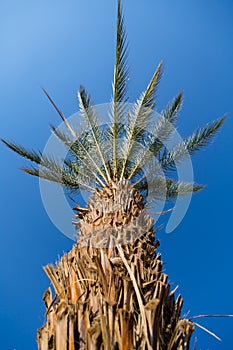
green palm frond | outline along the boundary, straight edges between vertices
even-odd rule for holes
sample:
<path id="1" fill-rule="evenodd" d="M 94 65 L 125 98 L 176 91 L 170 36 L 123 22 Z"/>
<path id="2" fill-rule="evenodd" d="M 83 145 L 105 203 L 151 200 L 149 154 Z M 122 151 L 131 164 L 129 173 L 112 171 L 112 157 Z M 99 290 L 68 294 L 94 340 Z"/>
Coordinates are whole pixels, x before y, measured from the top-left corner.
<path id="1" fill-rule="evenodd" d="M 204 188 L 205 188 L 205 185 L 194 184 L 192 183 L 188 183 L 180 181 L 176 181 L 172 179 L 167 179 L 166 182 L 167 192 L 166 196 L 168 200 L 173 199 L 178 196 L 185 195 L 190 193 L 194 193 L 198 192 Z"/>
<path id="2" fill-rule="evenodd" d="M 172 101 L 161 113 L 162 117 L 166 120 L 173 124 L 177 121 L 178 115 L 178 113 L 182 106 L 183 100 L 183 92 L 180 92 Z"/>
<path id="3" fill-rule="evenodd" d="M 22 168 L 23 171 L 29 174 L 40 177 L 59 184 L 71 190 L 78 190 L 80 186 L 89 190 L 94 191 L 94 189 L 98 184 L 95 177 L 86 169 L 84 169 L 75 162 L 72 162 L 68 160 L 64 160 L 61 164 L 51 157 L 43 155 L 41 159 L 40 167 L 38 168 L 33 166 L 29 168 Z"/>
<path id="4" fill-rule="evenodd" d="M 129 113 L 129 122 L 126 129 L 126 136 L 123 143 L 123 149 L 122 153 L 124 160 L 123 166 L 121 172 L 121 180 L 124 176 L 125 170 L 128 160 L 134 158 L 134 153 L 137 153 L 137 144 L 140 139 L 142 139 L 144 131 L 148 126 L 150 122 L 151 111 L 152 111 L 155 105 L 155 92 L 161 77 L 162 73 L 162 62 L 160 62 L 145 92 L 141 96 L 138 100 L 133 109 L 132 113 Z"/>
<path id="5" fill-rule="evenodd" d="M 129 180 L 133 178 L 138 172 L 139 171 L 148 164 L 149 164 L 152 159 L 154 158 L 154 154 L 151 150 L 151 146 L 152 146 L 155 139 L 153 135 L 151 138 L 144 139 L 144 143 L 142 148 L 142 146 L 138 146 L 135 158 L 133 160 L 133 166 L 131 165 L 126 169 L 127 177 Z"/>
<path id="6" fill-rule="evenodd" d="M 86 165 L 88 169 L 93 169 L 93 175 L 94 173 L 102 186 L 105 183 L 101 180 L 101 176 L 107 183 L 107 179 L 102 171 L 100 166 L 96 163 L 98 163 L 90 153 L 89 151 L 91 147 L 91 143 L 90 134 L 86 131 L 80 138 L 72 128 L 62 113 L 58 108 L 54 102 L 45 89 L 42 89 L 62 119 L 67 128 L 70 133 L 75 139 L 73 140 L 64 132 L 56 128 L 52 124 L 51 127 L 52 131 L 59 140 L 63 142 L 66 146 L 74 155 L 77 159 L 82 161 Z M 90 99 L 84 103 L 90 103 Z M 83 96 L 84 98 L 84 93 Z"/>
<path id="7" fill-rule="evenodd" d="M 40 166 L 40 168 L 36 168 L 32 166 L 31 168 L 23 168 L 22 170 L 27 173 L 32 175 L 41 177 L 51 181 L 56 182 L 64 186 L 72 189 L 76 188 L 80 185 L 86 188 L 92 188 L 97 185 L 96 180 L 97 178 L 95 172 L 94 174 L 90 174 L 90 169 L 88 167 L 84 170 L 75 163 L 70 164 L 66 161 L 61 160 L 61 164 L 55 160 L 52 156 L 47 156 L 41 152 L 36 152 L 33 150 L 28 150 L 24 147 L 9 142 L 5 140 L 2 140 L 3 143 L 15 152 L 27 159 Z M 91 187 L 90 182 L 94 183 L 93 187 Z M 91 175 L 92 175 L 92 181 L 90 181 Z"/>
<path id="8" fill-rule="evenodd" d="M 52 124 L 50 124 L 50 127 L 53 134 L 68 147 L 74 142 L 73 139 L 69 138 L 71 137 L 67 135 L 67 132 L 63 131 L 62 128 L 57 127 Z"/>
<path id="9" fill-rule="evenodd" d="M 55 127 L 52 125 L 50 125 L 53 133 L 67 148 L 67 149 L 71 151 L 76 158 L 80 160 L 84 158 L 85 160 L 86 156 L 86 151 L 91 151 L 95 145 L 93 141 L 92 137 L 90 137 L 90 131 L 83 131 L 81 135 L 77 136 L 77 140 L 78 139 L 81 144 L 82 142 L 83 147 L 77 147 L 77 142 L 72 140 L 67 134 L 67 133 L 60 129 Z"/>
<path id="10" fill-rule="evenodd" d="M 79 155 L 78 159 L 80 159 L 85 168 L 89 169 L 100 183 L 100 185 L 104 187 L 108 181 L 108 180 L 104 172 L 101 167 L 102 165 L 94 150 L 91 151 L 86 148 L 83 144 L 83 142 L 78 139 L 73 143 L 73 144 L 70 149 L 74 155 Z"/>
<path id="11" fill-rule="evenodd" d="M 123 17 L 121 1 L 118 0 L 118 7 L 117 26 L 117 30 L 116 53 L 116 59 L 114 71 L 113 92 L 113 100 L 114 104 L 122 103 L 127 101 L 127 96 L 126 98 L 127 90 L 127 86 L 129 78 L 127 62 L 128 54 L 128 47 L 126 33 L 124 25 L 124 17 Z"/>
<path id="12" fill-rule="evenodd" d="M 149 181 L 143 181 L 139 182 L 134 186 L 137 190 L 144 191 L 150 189 L 148 196 L 153 198 L 154 200 L 158 200 L 166 196 L 166 200 L 169 201 L 174 199 L 178 196 L 183 196 L 188 194 L 198 192 L 206 186 L 197 184 L 189 183 L 172 179 L 166 179 L 163 177 L 155 176 L 151 176 L 153 177 L 146 179 Z"/>
<path id="13" fill-rule="evenodd" d="M 57 172 L 52 172 L 48 170 L 44 169 L 43 171 L 39 171 L 41 170 L 33 166 L 29 167 L 31 168 L 21 168 L 22 171 L 33 176 L 39 177 L 50 181 L 53 182 L 57 183 L 63 186 L 64 184 L 60 175 L 61 174 L 55 173 Z M 73 183 L 72 186 L 73 188 Z"/>
<path id="14" fill-rule="evenodd" d="M 137 111 L 136 114 L 140 115 L 143 111 L 150 110 L 154 108 L 156 103 L 155 99 L 155 95 L 156 89 L 161 79 L 162 73 L 162 66 L 163 64 L 161 60 L 146 90 L 141 96 L 137 102 L 136 105 L 135 110 Z"/>
<path id="15" fill-rule="evenodd" d="M 94 192 L 94 188 L 90 186 L 85 182 L 78 178 L 73 174 L 68 171 L 63 169 L 64 168 L 57 169 L 57 171 L 44 168 L 39 169 L 33 166 L 29 168 L 21 168 L 22 171 L 29 174 L 49 181 L 54 182 L 64 187 L 69 189 L 71 191 L 78 191 L 81 187 L 90 192 Z"/>
<path id="16" fill-rule="evenodd" d="M 148 133 L 142 134 L 142 143 L 145 145 L 149 145 L 150 152 L 153 152 L 154 156 L 157 156 L 166 141 L 167 141 L 174 131 L 174 125 L 177 120 L 179 111 L 182 105 L 183 98 L 183 94 L 181 91 L 172 102 L 162 111 L 160 115 L 157 119 L 155 124 L 153 128 L 153 134 Z"/>
<path id="17" fill-rule="evenodd" d="M 155 125 L 154 130 L 154 142 L 151 144 L 150 149 L 154 154 L 156 157 L 166 141 L 167 141 L 174 131 L 174 125 L 177 120 L 178 116 L 178 113 L 182 105 L 183 97 L 183 96 L 182 92 L 177 95 L 177 96 L 161 113 L 161 117 L 159 117 Z"/>
<path id="18" fill-rule="evenodd" d="M 21 156 L 35 163 L 40 164 L 41 162 L 41 152 L 37 152 L 33 150 L 28 150 L 24 147 L 12 142 L 9 142 L 3 139 L 0 140 L 8 147 L 12 150 L 17 153 Z"/>
<path id="19" fill-rule="evenodd" d="M 97 187 L 99 187 L 99 183 L 97 177 L 96 179 L 95 173 L 93 174 L 92 170 L 81 164 L 81 165 L 75 160 L 73 161 L 69 159 L 65 159 L 63 163 L 64 165 L 64 170 L 67 171 L 74 176 L 76 180 L 81 186 L 85 186 L 93 189 Z"/>
<path id="20" fill-rule="evenodd" d="M 122 178 L 124 173 L 125 175 L 127 163 L 130 158 L 136 160 L 135 164 L 130 173 L 127 171 L 129 180 L 131 179 L 142 165 L 148 163 L 153 155 L 150 148 L 155 141 L 154 135 L 150 140 L 144 135 L 148 135 L 148 132 L 145 130 L 148 125 L 150 121 L 150 115 L 155 105 L 155 92 L 161 77 L 162 73 L 162 62 L 160 62 L 148 86 L 146 91 L 142 94 L 140 98 L 137 102 L 134 108 L 133 113 L 133 117 L 130 118 L 129 129 L 131 128 L 131 124 L 133 124 L 131 131 L 128 136 L 128 141 L 125 142 L 126 146 L 124 151 L 123 156 L 125 160 L 124 166 L 122 170 L 121 176 Z M 144 149 L 140 149 L 140 147 L 136 144 L 139 142 L 143 142 Z M 142 126 L 144 121 L 144 127 Z"/>
<path id="21" fill-rule="evenodd" d="M 81 161 L 81 163 L 95 175 L 101 185 L 104 186 L 108 181 L 106 174 L 102 171 L 101 166 L 101 160 L 96 156 L 94 147 L 91 152 L 91 143 L 93 147 L 94 145 L 90 136 L 90 132 L 86 132 L 78 137 L 76 139 L 74 142 L 63 132 L 56 128 L 52 126 L 52 130 L 56 137 L 64 143 L 76 158 L 78 162 Z"/>
<path id="22" fill-rule="evenodd" d="M 89 142 L 92 142 L 97 151 L 105 171 L 105 174 L 108 180 L 112 179 L 111 178 L 108 170 L 104 153 L 102 132 L 100 129 L 100 127 L 96 116 L 95 111 L 91 102 L 91 98 L 88 95 L 85 89 L 81 86 L 79 91 L 78 94 L 81 115 L 86 122 L 88 130 L 89 129 L 90 129 L 89 138 Z"/>
<path id="23" fill-rule="evenodd" d="M 66 133 L 58 128 L 57 128 L 51 124 L 50 125 L 51 129 L 54 135 L 69 149 L 70 149 L 70 148 L 74 142 Z"/>
<path id="24" fill-rule="evenodd" d="M 226 117 L 227 116 L 223 116 L 223 117 L 206 125 L 203 129 L 199 129 L 190 136 L 184 140 L 170 151 L 164 150 L 159 160 L 161 165 L 164 169 L 168 169 L 173 170 L 176 164 L 177 163 L 185 159 L 188 155 L 192 155 L 196 151 L 209 144 L 209 143 L 218 130 L 222 125 Z"/>
<path id="25" fill-rule="evenodd" d="M 117 160 L 119 157 L 119 139 L 120 129 L 122 125 L 122 120 L 124 116 L 125 110 L 125 102 L 127 102 L 127 85 L 128 87 L 129 74 L 127 62 L 128 54 L 128 47 L 126 33 L 124 25 L 124 17 L 123 17 L 121 0 L 118 0 L 117 32 L 116 49 L 116 58 L 114 70 L 113 91 L 113 101 L 112 110 L 113 120 L 113 124 L 109 131 L 109 137 L 112 141 L 112 152 L 114 175 L 116 178 L 118 175 L 118 169 Z"/>
<path id="26" fill-rule="evenodd" d="M 58 128 L 57 128 L 52 125 L 51 124 L 51 129 L 54 135 L 66 146 L 68 151 L 67 156 L 70 158 L 74 158 L 75 162 L 75 163 L 77 167 L 81 165 L 86 166 L 86 170 L 87 168 L 90 173 L 91 170 L 94 175 L 96 169 L 95 169 L 86 158 L 86 152 L 91 150 L 94 145 L 92 143 L 91 145 L 89 134 L 90 133 L 86 132 L 80 136 L 79 137 L 79 142 L 81 142 L 83 146 L 82 148 L 77 146 L 77 142 L 70 139 L 70 137 L 64 132 Z M 64 162 L 64 163 L 68 162 L 67 158 Z"/>
<path id="27" fill-rule="evenodd" d="M 39 169 L 32 166 L 33 167 L 27 168 L 21 168 L 21 170 L 28 174 L 42 178 L 52 182 L 58 183 L 60 185 L 66 187 L 68 187 L 72 190 L 77 190 L 80 188 L 77 182 L 70 174 L 69 176 L 61 171 L 60 173 L 46 169 Z"/>
<path id="28" fill-rule="evenodd" d="M 28 150 L 24 147 L 21 146 L 14 143 L 11 143 L 5 140 L 2 140 L 2 142 L 15 152 L 22 156 L 23 157 L 39 165 L 51 170 L 52 171 L 60 173 L 60 165 L 52 158 L 54 157 L 49 157 L 45 155 L 42 155 L 42 152 L 40 151 L 37 152 L 33 150 Z"/>

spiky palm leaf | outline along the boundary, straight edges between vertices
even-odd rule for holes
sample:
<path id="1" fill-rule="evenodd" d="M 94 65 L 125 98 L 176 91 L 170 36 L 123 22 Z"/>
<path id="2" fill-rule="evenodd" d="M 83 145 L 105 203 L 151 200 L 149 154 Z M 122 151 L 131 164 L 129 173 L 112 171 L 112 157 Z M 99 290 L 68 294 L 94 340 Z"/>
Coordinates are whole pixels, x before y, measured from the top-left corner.
<path id="1" fill-rule="evenodd" d="M 129 73 L 127 64 L 128 52 L 128 47 L 125 29 L 124 24 L 121 1 L 118 1 L 117 31 L 116 50 L 116 58 L 114 70 L 113 91 L 113 103 L 112 108 L 113 120 L 113 124 L 110 128 L 109 132 L 109 136 L 112 140 L 112 148 L 113 168 L 114 176 L 118 177 L 118 169 L 119 147 L 119 137 L 120 131 L 122 124 L 122 119 L 124 115 L 125 109 L 125 103 L 127 100 L 127 88 L 129 77 Z"/>
<path id="2" fill-rule="evenodd" d="M 174 199 L 178 196 L 183 196 L 187 194 L 194 193 L 199 191 L 205 187 L 205 185 L 200 185 L 192 183 L 186 183 L 181 181 L 177 181 L 173 179 L 165 179 L 161 177 L 157 177 L 155 176 L 151 178 L 145 183 L 141 181 L 137 182 L 134 187 L 138 190 L 143 191 L 147 190 L 149 186 L 151 190 L 148 194 L 148 198 L 154 198 L 152 199 L 157 200 L 161 199 L 161 197 L 165 195 L 167 201 L 173 200 Z"/>
<path id="3" fill-rule="evenodd" d="M 154 134 L 156 137 L 153 143 L 150 148 L 151 150 L 154 154 L 156 156 L 159 152 L 163 146 L 166 141 L 167 141 L 174 131 L 175 124 L 178 118 L 178 113 L 181 108 L 183 100 L 183 94 L 181 91 L 166 108 L 161 112 L 161 116 L 157 121 L 155 128 Z"/>
<path id="4" fill-rule="evenodd" d="M 128 47 L 125 29 L 124 24 L 124 20 L 122 10 L 122 6 L 120 1 L 118 1 L 117 31 L 116 52 L 116 60 L 114 70 L 113 93 L 113 101 L 115 104 L 122 103 L 127 101 L 127 86 L 129 77 L 128 70 L 127 62 L 128 54 Z M 116 114 L 116 118 L 121 117 Z"/>
<path id="5" fill-rule="evenodd" d="M 210 142 L 217 131 L 222 125 L 226 117 L 227 116 L 223 116 L 223 117 L 206 125 L 205 127 L 194 132 L 192 135 L 185 139 L 171 150 L 167 152 L 166 147 L 160 156 L 159 159 L 161 166 L 165 169 L 174 169 L 175 165 L 179 162 L 185 159 L 188 155 L 192 155 L 194 152 L 199 150 L 205 146 Z"/>
<path id="6" fill-rule="evenodd" d="M 137 145 L 138 141 L 143 137 L 144 131 L 148 126 L 150 121 L 151 112 L 155 105 L 155 94 L 156 88 L 159 82 L 161 77 L 162 67 L 162 63 L 160 63 L 153 76 L 145 92 L 141 96 L 133 108 L 133 112 L 129 114 L 128 124 L 126 130 L 126 136 L 123 145 L 123 149 L 122 153 L 123 159 L 123 164 L 120 179 L 124 177 L 127 164 L 127 160 L 135 158 L 135 152 L 137 152 Z"/>

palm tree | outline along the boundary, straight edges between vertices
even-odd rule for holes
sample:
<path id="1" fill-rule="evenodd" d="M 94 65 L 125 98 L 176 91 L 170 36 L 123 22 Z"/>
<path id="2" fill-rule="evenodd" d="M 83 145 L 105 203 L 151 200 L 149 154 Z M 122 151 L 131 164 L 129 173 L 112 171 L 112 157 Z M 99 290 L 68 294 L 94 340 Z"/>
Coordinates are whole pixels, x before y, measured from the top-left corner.
<path id="1" fill-rule="evenodd" d="M 53 285 L 55 294 L 48 288 L 43 296 L 46 306 L 47 321 L 42 328 L 38 330 L 37 342 L 40 350 L 54 349 L 58 350 L 71 349 L 105 350 L 154 349 L 189 349 L 191 336 L 194 330 L 194 323 L 189 319 L 182 318 L 181 313 L 183 300 L 181 296 L 175 297 L 175 290 L 171 290 L 167 276 L 163 271 L 161 256 L 157 251 L 159 243 L 155 238 L 156 231 L 152 217 L 147 213 L 148 197 L 159 201 L 164 194 L 167 203 L 179 196 L 202 190 L 203 185 L 182 182 L 172 177 L 177 165 L 196 151 L 207 145 L 223 123 L 225 117 L 213 122 L 198 130 L 170 149 L 166 148 L 166 143 L 172 135 L 183 100 L 182 92 L 163 110 L 155 124 L 153 116 L 156 104 L 155 93 L 162 74 L 162 63 L 159 64 L 147 88 L 129 111 L 126 106 L 128 74 L 127 58 L 128 52 L 121 1 L 118 0 L 116 59 L 114 73 L 112 107 L 111 111 L 112 123 L 102 126 L 90 97 L 85 89 L 81 86 L 78 95 L 81 115 L 87 130 L 78 135 L 44 89 L 45 93 L 63 120 L 68 133 L 64 133 L 52 126 L 52 132 L 68 148 L 67 158 L 60 163 L 51 156 L 30 150 L 11 142 L 2 140 L 9 148 L 34 163 L 31 167 L 22 169 L 27 173 L 59 184 L 72 193 L 84 189 L 91 193 L 87 207 L 82 209 L 78 204 L 74 209 L 77 215 L 75 223 L 79 238 L 71 251 L 64 255 L 55 265 L 47 265 L 44 269 Z"/>

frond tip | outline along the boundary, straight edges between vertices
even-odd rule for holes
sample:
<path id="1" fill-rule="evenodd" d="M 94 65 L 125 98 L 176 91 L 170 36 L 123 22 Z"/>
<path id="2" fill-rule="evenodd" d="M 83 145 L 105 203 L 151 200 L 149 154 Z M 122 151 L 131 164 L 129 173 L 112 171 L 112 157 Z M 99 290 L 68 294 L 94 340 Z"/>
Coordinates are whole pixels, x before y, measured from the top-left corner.
<path id="1" fill-rule="evenodd" d="M 70 125 L 65 117 L 61 111 L 57 106 L 51 97 L 46 90 L 42 87 L 42 90 L 51 103 L 52 105 L 55 109 L 59 115 L 69 131 L 71 135 L 75 138 L 77 137 L 75 136 L 77 136 L 75 132 Z"/>
<path id="2" fill-rule="evenodd" d="M 160 81 L 162 76 L 162 72 L 163 62 L 161 61 L 158 66 L 146 90 L 141 96 L 138 104 L 140 109 L 149 109 L 149 110 L 153 109 L 156 103 L 155 98 L 156 89 Z"/>
<path id="3" fill-rule="evenodd" d="M 203 185 L 174 180 L 175 179 L 165 179 L 156 175 L 149 177 L 147 182 L 140 180 L 136 183 L 134 187 L 138 190 L 145 191 L 150 187 L 150 193 L 149 191 L 148 196 L 155 200 L 160 199 L 165 196 L 167 201 L 171 201 L 175 200 L 177 196 L 184 196 L 189 194 L 198 192 L 206 187 Z"/>
<path id="4" fill-rule="evenodd" d="M 168 169 L 173 170 L 178 162 L 182 161 L 189 155 L 193 155 L 195 152 L 208 145 L 215 135 L 216 133 L 222 125 L 226 118 L 225 114 L 223 117 L 206 125 L 205 127 L 194 132 L 192 135 L 185 139 L 179 144 L 169 151 L 165 149 L 160 157 L 160 163 L 163 169 Z"/>
<path id="5" fill-rule="evenodd" d="M 116 103 L 126 102 L 127 86 L 129 77 L 128 74 L 127 57 L 128 59 L 128 47 L 125 28 L 124 25 L 124 19 L 122 11 L 122 5 L 120 0 L 118 0 L 118 6 L 117 27 L 117 31 L 116 54 L 116 59 L 114 71 L 113 92 L 113 102 Z"/>
<path id="6" fill-rule="evenodd" d="M 7 141 L 3 139 L 0 140 L 9 148 L 20 155 L 21 156 L 35 163 L 40 164 L 41 162 L 41 152 L 39 152 L 39 153 L 33 150 L 28 150 L 24 147 L 16 144 L 17 143 Z"/>

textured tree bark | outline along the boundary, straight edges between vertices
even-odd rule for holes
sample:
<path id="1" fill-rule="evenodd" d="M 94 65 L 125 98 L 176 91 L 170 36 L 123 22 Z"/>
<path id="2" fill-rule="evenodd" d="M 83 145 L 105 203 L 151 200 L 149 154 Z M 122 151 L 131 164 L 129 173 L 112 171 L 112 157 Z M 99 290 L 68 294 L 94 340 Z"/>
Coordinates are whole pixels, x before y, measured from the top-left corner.
<path id="1" fill-rule="evenodd" d="M 175 297 L 175 292 L 171 291 L 166 276 L 162 271 L 162 263 L 159 254 L 155 254 L 158 243 L 149 246 L 155 258 L 149 263 L 143 264 L 144 252 L 138 243 L 131 247 L 127 246 L 128 264 L 133 272 L 139 288 L 146 318 L 146 325 L 144 324 L 137 297 L 132 282 L 122 261 L 116 256 L 108 257 L 108 252 L 98 248 L 90 256 L 90 249 L 76 244 L 73 249 L 58 262 L 55 267 L 51 265 L 46 266 L 45 270 L 53 285 L 56 295 L 56 300 L 52 299 L 50 288 L 45 293 L 44 298 L 47 310 L 47 322 L 38 332 L 37 341 L 39 350 L 54 349 L 58 350 L 85 349 L 91 350 L 104 349 L 148 349 L 150 344 L 152 349 L 189 349 L 190 338 L 194 328 L 193 323 L 180 317 L 183 300 L 181 296 Z M 147 330 L 147 340 L 143 331 L 145 326 Z M 133 257 L 128 253 L 136 249 Z"/>
<path id="2" fill-rule="evenodd" d="M 161 257 L 157 250 L 159 243 L 154 239 L 153 221 L 149 216 L 143 213 L 142 199 L 135 190 L 130 193 L 128 184 L 118 188 L 98 191 L 89 202 L 88 209 L 84 212 L 78 211 L 80 239 L 69 253 L 64 255 L 54 266 L 48 265 L 44 268 L 54 288 L 55 294 L 53 299 L 50 288 L 45 292 L 44 299 L 47 310 L 47 322 L 38 332 L 37 340 L 39 350 L 55 349 L 60 350 L 80 349 L 85 350 L 152 350 L 189 350 L 191 336 L 195 326 L 191 321 L 180 318 L 183 301 L 181 296 L 175 297 L 175 290 L 171 291 L 167 276 L 163 273 Z M 126 243 L 119 246 L 119 230 Z M 145 232 L 145 227 L 150 229 Z M 97 247 L 100 242 L 102 247 Z"/>

